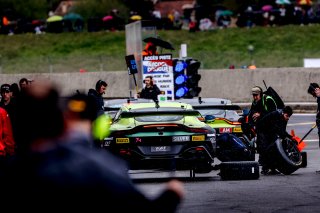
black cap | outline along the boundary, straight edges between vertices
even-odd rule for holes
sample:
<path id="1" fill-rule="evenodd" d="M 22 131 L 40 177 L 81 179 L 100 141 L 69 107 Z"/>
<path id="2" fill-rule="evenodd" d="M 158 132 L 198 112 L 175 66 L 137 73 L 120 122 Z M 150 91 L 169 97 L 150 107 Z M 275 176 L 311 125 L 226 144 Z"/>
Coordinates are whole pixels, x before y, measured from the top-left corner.
<path id="1" fill-rule="evenodd" d="M 308 92 L 309 94 L 313 94 L 313 93 L 316 88 L 320 88 L 318 84 L 316 83 L 310 83 L 309 87 L 308 88 Z"/>
<path id="2" fill-rule="evenodd" d="M 0 92 L 2 93 L 3 92 L 10 92 L 10 84 L 4 84 L 2 85 L 1 86 Z"/>

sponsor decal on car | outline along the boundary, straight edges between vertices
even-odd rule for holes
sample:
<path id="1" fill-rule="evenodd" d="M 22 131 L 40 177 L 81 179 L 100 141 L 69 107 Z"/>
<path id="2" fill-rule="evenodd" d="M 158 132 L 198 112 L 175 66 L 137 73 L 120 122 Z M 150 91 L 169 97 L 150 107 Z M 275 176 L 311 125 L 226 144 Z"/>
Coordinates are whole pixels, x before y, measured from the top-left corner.
<path id="1" fill-rule="evenodd" d="M 116 138 L 116 143 L 120 144 L 125 143 L 129 143 L 129 138 Z"/>
<path id="2" fill-rule="evenodd" d="M 233 132 L 239 133 L 243 132 L 242 131 L 241 127 L 234 127 L 233 130 Z"/>
<path id="3" fill-rule="evenodd" d="M 219 128 L 219 133 L 232 133 L 232 128 Z"/>
<path id="4" fill-rule="evenodd" d="M 177 142 L 190 141 L 190 136 L 173 136 L 172 139 L 173 142 Z"/>
<path id="5" fill-rule="evenodd" d="M 205 139 L 205 135 L 196 135 L 192 136 L 192 141 L 204 141 Z"/>

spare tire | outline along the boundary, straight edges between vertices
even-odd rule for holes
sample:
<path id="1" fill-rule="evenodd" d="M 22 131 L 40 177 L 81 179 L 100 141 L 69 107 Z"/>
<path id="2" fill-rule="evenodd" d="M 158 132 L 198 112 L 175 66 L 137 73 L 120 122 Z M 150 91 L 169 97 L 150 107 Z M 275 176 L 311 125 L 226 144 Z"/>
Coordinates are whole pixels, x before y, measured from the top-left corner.
<path id="1" fill-rule="evenodd" d="M 289 139 L 277 139 L 271 148 L 272 154 L 274 158 L 274 165 L 277 170 L 283 174 L 288 175 L 292 174 L 294 172 L 300 168 L 301 168 L 302 162 L 302 156 L 296 144 L 293 140 Z"/>

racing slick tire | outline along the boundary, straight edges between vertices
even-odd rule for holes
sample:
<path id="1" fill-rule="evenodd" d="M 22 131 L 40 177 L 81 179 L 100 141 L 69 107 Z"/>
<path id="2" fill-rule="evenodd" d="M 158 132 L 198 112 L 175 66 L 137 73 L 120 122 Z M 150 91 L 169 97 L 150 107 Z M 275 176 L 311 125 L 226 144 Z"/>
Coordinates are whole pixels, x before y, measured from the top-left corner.
<path id="1" fill-rule="evenodd" d="M 255 161 L 231 161 L 227 162 L 222 162 L 220 165 L 220 172 L 219 174 L 222 180 L 248 180 L 259 179 L 260 175 L 259 170 L 259 163 Z"/>
<path id="2" fill-rule="evenodd" d="M 273 156 L 274 165 L 276 169 L 280 172 L 285 175 L 289 175 L 291 174 L 300 168 L 301 168 L 302 162 L 302 156 L 295 142 L 289 139 L 283 139 L 285 140 L 277 139 L 271 148 L 272 150 L 271 156 Z"/>
<path id="3" fill-rule="evenodd" d="M 303 151 L 302 153 L 301 151 L 302 161 L 301 168 L 306 168 L 307 166 L 307 152 Z"/>

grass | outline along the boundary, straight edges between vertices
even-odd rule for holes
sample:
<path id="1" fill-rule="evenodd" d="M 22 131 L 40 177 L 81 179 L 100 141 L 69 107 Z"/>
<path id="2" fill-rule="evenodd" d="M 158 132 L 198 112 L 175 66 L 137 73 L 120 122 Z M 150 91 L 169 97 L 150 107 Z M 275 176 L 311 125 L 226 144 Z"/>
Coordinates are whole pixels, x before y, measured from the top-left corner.
<path id="1" fill-rule="evenodd" d="M 320 46 L 319 41 L 320 25 L 304 26 L 295 26 L 289 25 L 281 27 L 256 27 L 251 29 L 241 28 L 233 28 L 203 32 L 198 32 L 192 33 L 184 30 L 176 31 L 168 31 L 160 30 L 156 33 L 163 39 L 172 43 L 176 50 L 172 51 L 163 49 L 162 53 L 172 53 L 174 57 L 179 57 L 180 44 L 187 44 L 187 49 L 188 57 L 194 57 L 202 62 L 201 68 L 206 69 L 221 69 L 228 68 L 232 63 L 237 68 L 249 64 L 253 61 L 257 67 L 303 67 L 303 58 L 320 58 Z M 91 32 L 52 34 L 48 33 L 43 35 L 27 34 L 19 34 L 11 36 L 4 35 L 0 35 L 0 72 L 5 73 L 55 72 L 69 72 L 78 71 L 83 68 L 89 71 L 126 71 L 126 66 L 124 58 L 126 54 L 126 40 L 124 31 L 116 32 L 102 32 Z M 248 48 L 250 44 L 254 47 L 252 54 L 249 53 Z"/>

